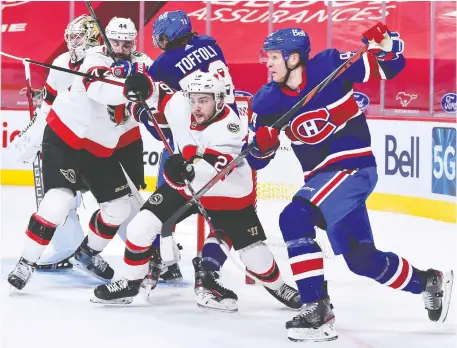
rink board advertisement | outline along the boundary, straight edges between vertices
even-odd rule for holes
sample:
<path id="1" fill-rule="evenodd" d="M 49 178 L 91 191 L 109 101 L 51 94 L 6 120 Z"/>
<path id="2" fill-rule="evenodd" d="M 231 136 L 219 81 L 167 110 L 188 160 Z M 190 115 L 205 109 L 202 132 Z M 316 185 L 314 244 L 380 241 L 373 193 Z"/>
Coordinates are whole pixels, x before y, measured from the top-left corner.
<path id="1" fill-rule="evenodd" d="M 456 222 L 456 122 L 451 119 L 437 122 L 430 119 L 383 117 L 370 117 L 369 124 L 372 136 L 372 148 L 377 160 L 379 179 L 375 190 L 368 202 L 369 208 L 376 210 L 397 212 L 452 222 Z M 33 178 L 30 164 L 18 163 L 16 150 L 9 145 L 29 121 L 29 113 L 22 111 L 2 111 L 2 128 L 1 185 L 33 185 Z M 300 185 L 301 172 L 297 169 L 294 157 L 289 148 L 284 145 L 274 163 L 258 173 L 258 195 L 261 200 L 289 199 Z M 154 190 L 160 157 L 164 145 L 151 137 L 141 126 L 144 143 L 143 159 L 148 187 L 148 191 Z M 286 187 L 289 191 L 282 197 L 270 197 L 271 191 L 267 190 L 276 183 Z M 283 169 L 288 168 L 287 178 Z"/>

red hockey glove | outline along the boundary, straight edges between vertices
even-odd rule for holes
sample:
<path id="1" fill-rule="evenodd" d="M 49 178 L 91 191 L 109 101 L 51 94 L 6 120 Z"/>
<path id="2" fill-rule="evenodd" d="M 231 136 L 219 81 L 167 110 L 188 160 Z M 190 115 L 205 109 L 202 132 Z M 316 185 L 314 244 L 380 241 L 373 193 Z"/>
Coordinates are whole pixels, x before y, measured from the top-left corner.
<path id="1" fill-rule="evenodd" d="M 253 149 L 251 152 L 252 155 L 257 158 L 266 158 L 271 156 L 275 153 L 278 148 L 280 143 L 279 140 L 279 135 L 277 130 L 271 127 L 266 127 L 262 126 L 257 129 L 253 142 Z"/>
<path id="2" fill-rule="evenodd" d="M 397 59 L 404 49 L 404 41 L 400 39 L 400 36 L 398 32 L 390 32 L 388 28 L 385 24 L 381 23 L 377 23 L 376 25 L 366 31 L 362 35 L 362 40 L 365 44 L 369 44 L 368 52 L 374 55 L 380 60 L 393 60 Z"/>

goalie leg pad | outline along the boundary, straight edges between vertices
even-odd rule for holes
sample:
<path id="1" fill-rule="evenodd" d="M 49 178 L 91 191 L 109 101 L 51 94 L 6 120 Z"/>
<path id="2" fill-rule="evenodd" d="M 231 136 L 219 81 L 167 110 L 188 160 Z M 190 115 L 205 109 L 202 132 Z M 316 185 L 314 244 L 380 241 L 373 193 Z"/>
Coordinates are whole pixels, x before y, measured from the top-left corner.
<path id="1" fill-rule="evenodd" d="M 52 239 L 51 242 L 40 259 L 40 265 L 48 265 L 58 263 L 64 260 L 73 254 L 74 252 L 82 242 L 84 238 L 84 232 L 80 222 L 79 218 L 75 209 L 71 209 L 64 224 L 62 226 L 58 226 Z"/>

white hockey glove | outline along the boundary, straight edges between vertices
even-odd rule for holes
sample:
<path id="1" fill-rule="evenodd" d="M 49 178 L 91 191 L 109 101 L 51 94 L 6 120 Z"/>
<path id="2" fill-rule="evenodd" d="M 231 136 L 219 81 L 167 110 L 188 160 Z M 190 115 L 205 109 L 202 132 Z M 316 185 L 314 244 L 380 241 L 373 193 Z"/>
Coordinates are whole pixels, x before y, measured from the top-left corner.
<path id="1" fill-rule="evenodd" d="M 38 108 L 35 112 L 34 118 L 30 121 L 28 125 L 23 129 L 19 135 L 17 135 L 11 144 L 19 154 L 17 160 L 18 162 L 27 163 L 33 162 L 37 154 L 41 150 L 43 135 L 44 130 L 47 124 L 44 116 Z"/>

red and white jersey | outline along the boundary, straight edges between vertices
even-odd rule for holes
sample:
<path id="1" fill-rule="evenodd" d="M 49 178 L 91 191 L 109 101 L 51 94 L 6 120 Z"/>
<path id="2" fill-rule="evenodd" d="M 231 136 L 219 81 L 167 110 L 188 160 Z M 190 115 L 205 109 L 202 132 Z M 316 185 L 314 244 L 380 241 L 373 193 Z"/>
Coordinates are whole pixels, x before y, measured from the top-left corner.
<path id="1" fill-rule="evenodd" d="M 141 138 L 140 133 L 136 123 L 131 120 L 121 126 L 114 124 L 110 119 L 107 109 L 107 105 L 118 105 L 130 102 L 123 96 L 123 87 L 98 81 L 89 80 L 79 76 L 75 76 L 68 93 L 59 94 L 54 102 L 47 118 L 48 125 L 70 146 L 75 149 L 84 149 L 99 157 L 109 157 L 120 144 L 126 145 Z M 110 70 L 113 60 L 110 56 L 106 54 L 104 45 L 89 49 L 79 71 L 87 74 L 91 74 L 124 83 L 124 79 L 117 78 L 112 75 Z M 132 55 L 132 62 L 145 60 L 146 55 Z"/>
<path id="2" fill-rule="evenodd" d="M 181 152 L 187 161 L 196 155 L 203 158 L 193 163 L 196 175 L 191 184 L 196 192 L 201 188 L 231 161 L 239 155 L 241 151 L 248 132 L 247 126 L 229 106 L 225 106 L 222 112 L 214 121 L 207 125 L 198 125 L 191 113 L 190 103 L 183 92 L 172 92 L 169 88 L 165 93 L 161 93 L 156 103 L 157 111 L 164 114 L 172 133 L 175 146 L 175 153 Z M 212 210 L 238 210 L 255 203 L 255 189 L 253 172 L 245 159 L 241 164 L 232 171 L 227 177 L 216 184 L 202 197 L 201 201 L 205 208 Z M 163 92 L 164 83 L 154 84 Z M 186 188 L 185 194 L 190 195 Z"/>

